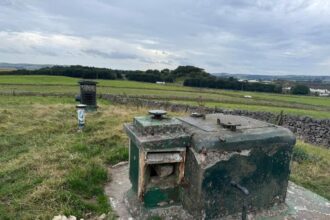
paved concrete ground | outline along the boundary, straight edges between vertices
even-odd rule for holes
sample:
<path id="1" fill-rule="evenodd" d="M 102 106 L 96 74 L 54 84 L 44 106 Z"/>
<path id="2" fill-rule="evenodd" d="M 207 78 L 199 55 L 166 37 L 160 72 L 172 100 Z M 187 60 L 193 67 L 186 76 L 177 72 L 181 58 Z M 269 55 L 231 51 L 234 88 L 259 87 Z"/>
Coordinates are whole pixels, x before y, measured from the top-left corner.
<path id="1" fill-rule="evenodd" d="M 302 187 L 290 182 L 289 184 L 286 202 L 288 206 L 292 209 L 291 211 L 292 215 L 295 219 L 326 220 L 330 220 L 330 201 L 329 201 L 322 197 Z"/>
<path id="2" fill-rule="evenodd" d="M 116 212 L 118 216 L 118 219 L 123 220 L 133 219 L 129 213 L 126 207 L 124 200 L 124 194 L 130 189 L 131 185 L 128 176 L 128 162 L 122 162 L 110 168 L 109 167 L 108 171 L 110 175 L 109 176 L 111 177 L 111 181 L 106 185 L 105 190 L 106 193 L 109 198 L 112 207 Z"/>
<path id="3" fill-rule="evenodd" d="M 330 220 L 330 202 L 324 198 L 291 182 L 289 184 L 286 202 L 288 208 L 268 212 L 260 213 L 256 215 L 249 215 L 248 219 L 279 219 L 277 220 L 285 219 L 326 220 Z M 128 162 L 123 162 L 109 168 L 109 173 L 111 177 L 111 182 L 109 182 L 105 189 L 113 208 L 117 213 L 119 220 L 126 220 L 133 219 L 125 205 L 124 196 L 131 186 L 128 176 Z M 279 211 L 279 215 L 275 216 L 273 215 Z M 228 219 L 235 219 L 235 217 L 229 217 Z M 169 216 L 164 219 L 171 219 Z"/>

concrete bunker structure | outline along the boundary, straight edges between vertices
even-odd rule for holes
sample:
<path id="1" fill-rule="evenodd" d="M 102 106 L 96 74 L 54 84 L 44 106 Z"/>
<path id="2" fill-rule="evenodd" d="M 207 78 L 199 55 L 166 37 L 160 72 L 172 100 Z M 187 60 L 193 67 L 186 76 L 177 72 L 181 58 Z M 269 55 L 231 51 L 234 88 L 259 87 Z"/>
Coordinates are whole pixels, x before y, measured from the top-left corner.
<path id="1" fill-rule="evenodd" d="M 175 118 L 167 117 L 165 111 L 150 111 L 148 115 L 134 118 L 133 123 L 124 125 L 125 130 L 129 137 L 129 177 L 133 188 L 127 193 L 128 201 L 137 201 L 145 210 L 180 205 L 195 219 L 218 219 L 223 217 L 240 213 L 243 219 L 247 213 L 266 210 L 285 201 L 290 171 L 290 164 L 295 137 L 288 129 L 246 117 L 220 114 L 211 114 L 207 115 L 193 114 L 189 117 Z"/>

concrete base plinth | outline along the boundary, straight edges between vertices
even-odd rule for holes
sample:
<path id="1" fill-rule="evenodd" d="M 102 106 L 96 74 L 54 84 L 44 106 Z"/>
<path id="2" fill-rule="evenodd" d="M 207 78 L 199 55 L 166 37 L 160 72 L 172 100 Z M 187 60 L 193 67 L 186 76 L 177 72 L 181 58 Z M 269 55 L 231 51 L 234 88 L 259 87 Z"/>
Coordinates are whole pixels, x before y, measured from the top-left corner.
<path id="1" fill-rule="evenodd" d="M 183 219 L 181 220 L 190 219 L 194 219 L 180 206 L 174 206 L 152 209 L 144 209 L 138 201 L 134 193 L 130 192 L 131 185 L 128 176 L 128 162 L 123 162 L 109 168 L 109 173 L 112 181 L 107 184 L 105 188 L 106 194 L 108 195 L 111 205 L 118 215 L 118 219 L 124 220 L 133 219 L 146 219 L 150 217 L 161 217 L 161 219 Z M 286 219 L 325 220 L 330 219 L 330 202 L 326 199 L 310 191 L 291 182 L 290 181 L 287 193 L 286 204 L 279 205 L 271 209 L 256 213 L 249 213 L 247 217 L 249 219 L 271 219 L 282 220 Z M 241 219 L 240 213 L 235 216 L 228 216 L 222 219 L 230 220 L 228 219 Z"/>

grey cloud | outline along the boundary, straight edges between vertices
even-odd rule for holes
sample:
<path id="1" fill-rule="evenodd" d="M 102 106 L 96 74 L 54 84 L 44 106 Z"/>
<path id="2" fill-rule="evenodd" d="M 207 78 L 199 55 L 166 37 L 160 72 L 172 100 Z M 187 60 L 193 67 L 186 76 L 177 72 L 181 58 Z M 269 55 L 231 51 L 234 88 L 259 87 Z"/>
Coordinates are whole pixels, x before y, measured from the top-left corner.
<path id="1" fill-rule="evenodd" d="M 95 64 L 122 65 L 125 60 L 130 60 L 122 68 L 158 68 L 189 64 L 200 66 L 211 72 L 270 73 L 278 72 L 291 74 L 302 73 L 328 74 L 329 66 L 317 66 L 328 58 L 330 50 L 330 2 L 319 0 L 280 0 L 276 1 L 270 0 L 172 0 L 163 1 L 143 0 L 138 1 L 132 0 L 94 0 L 59 0 L 55 1 L 47 0 L 0 0 L 0 30 L 8 32 L 36 32 L 48 35 L 58 35 L 73 36 L 86 41 L 95 37 L 119 39 L 123 44 L 132 45 L 128 47 L 113 47 L 108 45 L 103 48 L 100 44 L 96 47 L 82 45 L 77 49 L 81 54 L 73 51 L 72 61 L 85 65 L 95 61 Z M 54 47 L 59 50 L 54 53 L 51 45 L 43 46 L 34 50 L 41 54 L 48 54 L 49 58 L 48 63 L 66 63 L 65 55 L 71 50 Z M 153 57 L 152 50 L 167 51 L 170 55 L 162 57 Z M 0 59 L 6 61 L 6 51 L 0 49 Z M 24 62 L 23 54 L 17 62 Z M 92 62 L 86 55 L 94 57 Z M 15 50 L 15 44 L 11 50 Z M 140 47 L 144 50 L 136 49 Z"/>
<path id="2" fill-rule="evenodd" d="M 100 50 L 94 49 L 83 49 L 82 52 L 89 55 L 101 57 L 106 59 L 125 60 L 137 60 L 140 62 L 148 64 L 152 64 L 154 63 L 166 65 L 171 65 L 174 63 L 170 60 L 162 61 L 156 61 L 152 59 L 147 57 L 141 56 L 134 54 L 116 51 L 110 52 L 105 52 Z"/>
<path id="3" fill-rule="evenodd" d="M 108 59 L 136 59 L 139 57 L 133 54 L 126 53 L 117 51 L 111 52 L 105 52 L 95 49 L 85 49 L 81 51 L 87 54 L 93 55 Z"/>
<path id="4" fill-rule="evenodd" d="M 22 54 L 22 52 L 16 49 L 12 48 L 0 48 L 0 53 L 3 54 Z"/>
<path id="5" fill-rule="evenodd" d="M 36 53 L 48 56 L 55 56 L 53 57 L 60 55 L 56 50 L 52 50 L 51 48 L 40 47 L 36 46 L 31 46 L 31 50 L 36 52 Z"/>
<path id="6" fill-rule="evenodd" d="M 219 68 L 219 67 L 223 67 L 223 66 L 219 60 L 209 60 L 211 61 L 207 61 L 206 64 L 207 64 L 214 67 Z"/>

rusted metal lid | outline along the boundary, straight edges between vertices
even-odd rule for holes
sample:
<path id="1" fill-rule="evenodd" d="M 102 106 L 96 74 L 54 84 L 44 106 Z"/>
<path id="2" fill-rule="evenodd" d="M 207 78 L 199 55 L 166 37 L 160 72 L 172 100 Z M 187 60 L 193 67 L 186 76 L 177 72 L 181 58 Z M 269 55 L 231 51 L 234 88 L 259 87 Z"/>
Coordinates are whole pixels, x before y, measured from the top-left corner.
<path id="1" fill-rule="evenodd" d="M 197 112 L 193 112 L 193 114 L 192 112 L 190 116 L 192 117 L 199 118 L 205 116 L 204 114 Z"/>
<path id="2" fill-rule="evenodd" d="M 152 117 L 155 119 L 162 119 L 163 116 L 167 114 L 168 113 L 164 110 L 149 110 L 149 111 L 148 113 L 154 116 Z"/>
<path id="3" fill-rule="evenodd" d="M 232 131 L 236 131 L 237 127 L 237 126 L 241 126 L 241 124 L 237 122 L 232 122 L 229 120 L 225 120 L 218 118 L 217 120 L 217 124 L 223 126 L 221 127 L 226 128 Z"/>

